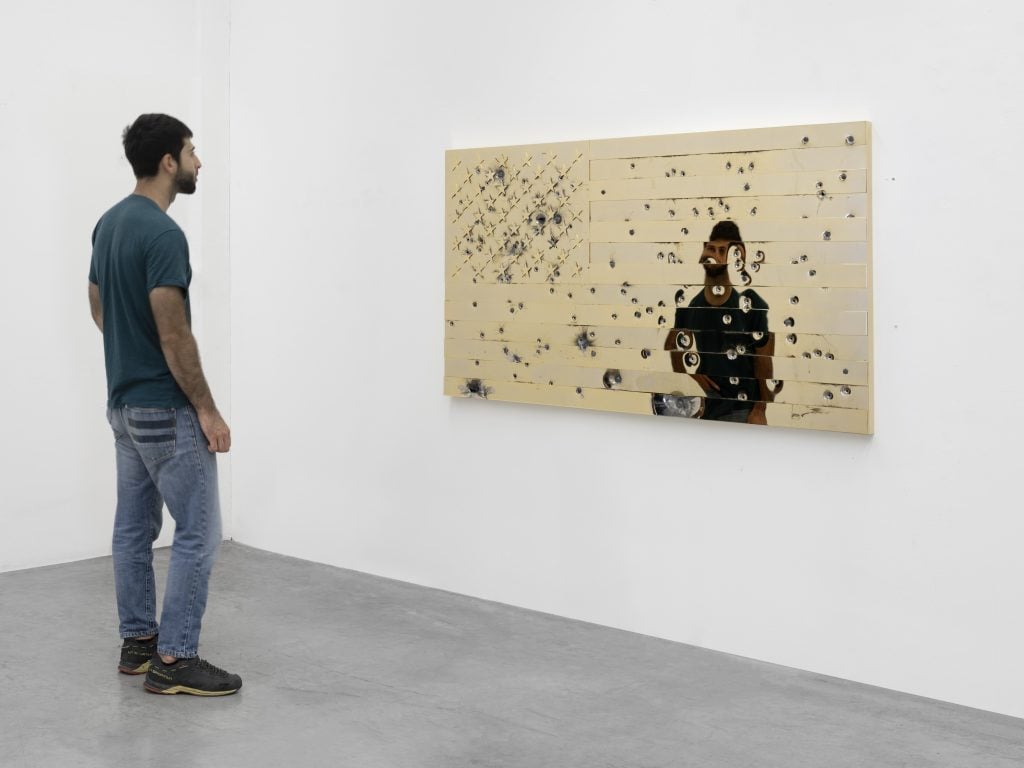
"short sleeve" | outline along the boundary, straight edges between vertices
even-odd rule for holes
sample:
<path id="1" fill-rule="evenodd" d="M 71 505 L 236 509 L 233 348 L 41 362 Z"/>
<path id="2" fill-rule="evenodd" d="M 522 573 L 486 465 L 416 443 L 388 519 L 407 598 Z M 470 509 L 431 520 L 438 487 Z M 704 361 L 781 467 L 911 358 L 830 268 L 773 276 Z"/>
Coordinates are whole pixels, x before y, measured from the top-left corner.
<path id="1" fill-rule="evenodd" d="M 146 287 L 147 293 L 160 286 L 176 286 L 186 291 L 190 285 L 191 274 L 187 241 L 181 230 L 168 230 L 155 238 L 146 253 Z"/>

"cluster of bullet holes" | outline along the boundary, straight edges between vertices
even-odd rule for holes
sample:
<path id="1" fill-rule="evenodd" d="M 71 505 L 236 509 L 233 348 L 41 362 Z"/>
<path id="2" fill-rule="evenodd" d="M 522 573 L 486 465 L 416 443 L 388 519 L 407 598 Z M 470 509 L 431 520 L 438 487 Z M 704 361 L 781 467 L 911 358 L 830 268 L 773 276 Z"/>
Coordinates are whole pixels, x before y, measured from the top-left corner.
<path id="1" fill-rule="evenodd" d="M 622 384 L 622 377 L 621 372 L 617 369 L 609 369 L 605 371 L 603 378 L 603 384 L 605 388 L 609 389 Z"/>

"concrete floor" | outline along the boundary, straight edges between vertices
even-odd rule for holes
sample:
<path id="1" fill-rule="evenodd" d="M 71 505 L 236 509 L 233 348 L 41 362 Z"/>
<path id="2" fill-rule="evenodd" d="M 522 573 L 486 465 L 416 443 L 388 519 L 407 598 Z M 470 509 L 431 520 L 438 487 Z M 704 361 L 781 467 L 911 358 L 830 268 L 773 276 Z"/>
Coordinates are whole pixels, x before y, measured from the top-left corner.
<path id="1" fill-rule="evenodd" d="M 1024 721 L 691 647 L 226 544 L 215 572 L 202 643 L 203 656 L 244 676 L 240 694 L 220 699 L 145 694 L 140 679 L 115 673 L 118 650 L 110 559 L 106 558 L 0 575 L 0 764 L 6 768 L 159 766 L 414 768 L 687 768 L 889 768 L 1020 768 L 1024 763 Z M 158 574 L 166 567 L 167 551 L 158 553 Z"/>

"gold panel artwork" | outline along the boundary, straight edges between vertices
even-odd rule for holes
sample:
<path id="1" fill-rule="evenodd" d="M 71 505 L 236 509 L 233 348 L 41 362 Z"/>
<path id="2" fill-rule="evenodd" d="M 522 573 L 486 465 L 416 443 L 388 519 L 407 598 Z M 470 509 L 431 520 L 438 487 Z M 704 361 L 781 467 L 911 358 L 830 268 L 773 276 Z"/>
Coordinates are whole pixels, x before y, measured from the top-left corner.
<path id="1" fill-rule="evenodd" d="M 452 396 L 575 407 L 640 414 L 872 434 L 870 123 L 847 123 L 448 151 L 446 155 L 446 220 L 445 393 Z"/>

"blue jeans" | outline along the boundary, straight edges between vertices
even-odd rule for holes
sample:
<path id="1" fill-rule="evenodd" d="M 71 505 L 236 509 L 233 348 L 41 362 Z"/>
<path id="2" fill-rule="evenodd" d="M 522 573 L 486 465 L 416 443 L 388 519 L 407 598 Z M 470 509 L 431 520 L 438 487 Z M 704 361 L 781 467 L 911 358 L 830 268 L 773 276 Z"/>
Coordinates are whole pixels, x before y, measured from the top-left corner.
<path id="1" fill-rule="evenodd" d="M 208 593 L 209 576 L 222 537 L 215 454 L 209 452 L 195 411 L 191 405 L 173 409 L 139 408 L 130 406 L 108 409 L 108 419 L 115 435 L 117 478 L 117 501 L 113 537 L 113 554 L 120 637 L 127 638 L 159 634 L 158 653 L 188 659 L 198 654 L 198 641 Z M 176 525 L 160 623 L 156 619 L 156 601 L 152 544 L 160 534 L 164 502 Z"/>

